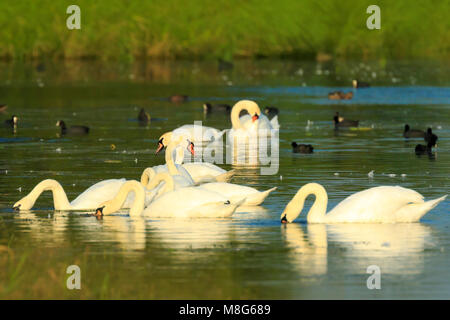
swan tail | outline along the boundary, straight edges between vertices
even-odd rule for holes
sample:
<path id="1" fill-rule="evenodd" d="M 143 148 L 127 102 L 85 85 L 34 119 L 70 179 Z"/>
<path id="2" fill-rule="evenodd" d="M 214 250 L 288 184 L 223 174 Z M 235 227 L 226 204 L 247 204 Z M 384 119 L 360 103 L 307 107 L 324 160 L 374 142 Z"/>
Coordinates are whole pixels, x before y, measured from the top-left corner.
<path id="1" fill-rule="evenodd" d="M 280 126 L 278 120 L 278 115 L 274 116 L 270 121 L 270 123 L 273 129 L 279 129 Z"/>
<path id="2" fill-rule="evenodd" d="M 226 130 L 223 130 L 217 133 L 214 137 L 214 142 L 216 142 L 221 139 L 222 139 L 222 137 L 225 133 L 228 130 L 224 129 Z"/>
<path id="3" fill-rule="evenodd" d="M 226 172 L 215 177 L 215 180 L 218 182 L 226 182 L 230 181 L 233 176 L 235 175 L 236 171 L 234 170 L 230 170 Z"/>
<path id="4" fill-rule="evenodd" d="M 245 200 L 244 205 L 249 206 L 256 206 L 262 204 L 269 194 L 273 191 L 277 189 L 277 187 L 275 187 L 268 190 L 261 192 L 256 192 L 252 194 L 247 195 Z M 233 201 L 233 200 L 238 198 L 238 196 L 236 196 L 232 198 L 234 199 L 229 199 Z"/>
<path id="5" fill-rule="evenodd" d="M 438 205 L 438 204 L 446 199 L 447 195 L 446 195 L 439 198 L 431 200 L 421 203 L 416 203 L 410 204 L 401 209 L 399 213 L 400 217 L 404 217 L 405 218 L 400 220 L 407 222 L 415 222 L 420 220 L 427 213 Z"/>

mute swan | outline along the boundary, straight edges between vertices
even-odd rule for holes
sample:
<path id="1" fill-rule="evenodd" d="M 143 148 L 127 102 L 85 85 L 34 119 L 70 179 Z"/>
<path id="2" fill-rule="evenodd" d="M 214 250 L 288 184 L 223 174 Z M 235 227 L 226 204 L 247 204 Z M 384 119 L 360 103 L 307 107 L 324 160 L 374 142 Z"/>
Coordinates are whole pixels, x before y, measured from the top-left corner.
<path id="1" fill-rule="evenodd" d="M 227 171 L 211 163 L 205 162 L 192 162 L 183 164 L 184 154 L 184 148 L 176 147 L 176 153 L 175 164 L 181 165 L 189 174 L 192 178 L 195 184 L 199 184 L 207 182 L 226 182 L 230 180 L 233 176 L 235 174 L 235 170 Z M 165 148 L 171 141 L 173 136 L 171 132 L 167 132 L 162 135 L 159 140 L 158 145 L 157 152 Z"/>
<path id="2" fill-rule="evenodd" d="M 274 116 L 270 121 L 265 115 L 261 114 L 261 111 L 259 107 L 254 101 L 248 100 L 241 100 L 234 105 L 231 112 L 232 132 L 239 130 L 259 130 L 263 129 L 268 130 L 275 129 L 279 129 L 278 116 Z M 245 110 L 250 114 L 239 117 L 239 115 L 242 110 Z"/>
<path id="3" fill-rule="evenodd" d="M 206 143 L 216 142 L 221 139 L 226 130 L 221 131 L 214 128 L 201 125 L 197 125 L 184 125 L 175 129 L 172 131 L 173 139 L 180 137 L 178 136 L 183 136 L 187 138 L 195 143 L 201 144 Z"/>
<path id="4" fill-rule="evenodd" d="M 256 189 L 251 187 L 228 183 L 222 182 L 218 182 L 214 183 L 206 183 L 199 186 L 200 188 L 218 193 L 228 198 L 232 202 L 236 202 L 243 197 L 247 198 L 242 205 L 253 206 L 260 205 L 271 192 L 277 189 L 277 187 L 272 188 L 261 192 Z"/>
<path id="5" fill-rule="evenodd" d="M 142 215 L 153 217 L 228 217 L 232 215 L 244 199 L 234 204 L 224 197 L 217 193 L 195 187 L 187 187 L 176 190 L 174 189 L 173 177 L 167 173 L 158 173 L 152 181 L 152 184 L 158 184 L 163 181 L 165 182 L 164 193 L 160 197 L 153 201 L 144 209 L 144 188 L 138 181 L 128 181 L 123 185 L 114 199 L 105 202 L 98 207 L 96 211 L 96 215 L 105 215 L 113 213 L 120 209 L 129 192 L 134 191 L 136 195 L 135 200 L 129 211 L 130 216 Z"/>
<path id="6" fill-rule="evenodd" d="M 327 205 L 328 199 L 326 191 L 320 184 L 314 183 L 308 183 L 299 189 L 293 199 L 289 202 L 281 215 L 281 223 L 291 222 L 296 219 L 303 209 L 304 202 L 308 195 L 313 194 L 316 198 L 307 216 L 307 222 L 312 223 L 346 223 L 359 222 L 374 223 L 416 222 L 429 211 L 446 198 L 446 195 L 437 199 L 431 200 L 425 202 L 422 195 L 413 190 L 397 186 L 381 186 L 368 189 L 354 194 L 348 197 L 341 202 L 334 208 L 326 214 Z"/>
<path id="7" fill-rule="evenodd" d="M 126 179 L 122 178 L 123 179 L 111 179 L 98 182 L 87 189 L 71 202 L 69 203 L 67 196 L 62 186 L 58 181 L 51 179 L 44 180 L 37 184 L 30 193 L 14 204 L 13 209 L 18 210 L 30 210 L 34 205 L 41 193 L 48 190 L 52 191 L 53 194 L 54 210 L 78 210 L 95 209 L 101 203 L 112 198 L 119 190 L 121 186 L 125 183 Z"/>

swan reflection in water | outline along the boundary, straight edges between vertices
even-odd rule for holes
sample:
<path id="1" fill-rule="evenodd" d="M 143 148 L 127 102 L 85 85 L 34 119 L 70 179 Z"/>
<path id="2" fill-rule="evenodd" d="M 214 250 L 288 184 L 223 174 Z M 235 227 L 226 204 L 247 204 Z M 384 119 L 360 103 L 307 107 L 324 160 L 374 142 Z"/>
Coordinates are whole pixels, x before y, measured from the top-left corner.
<path id="1" fill-rule="evenodd" d="M 309 224 L 305 226 L 298 224 L 282 225 L 282 235 L 290 250 L 291 262 L 303 277 L 312 277 L 325 275 L 330 269 L 345 268 L 347 274 L 365 274 L 368 266 L 375 265 L 380 267 L 382 274 L 389 274 L 406 276 L 420 274 L 424 268 L 424 249 L 436 246 L 431 235 L 432 230 L 430 226 L 417 223 L 400 223 L 396 224 L 331 224 L 327 225 L 317 224 Z M 328 256 L 339 256 L 337 265 L 333 265 Z M 332 253 L 339 250 L 338 255 Z"/>

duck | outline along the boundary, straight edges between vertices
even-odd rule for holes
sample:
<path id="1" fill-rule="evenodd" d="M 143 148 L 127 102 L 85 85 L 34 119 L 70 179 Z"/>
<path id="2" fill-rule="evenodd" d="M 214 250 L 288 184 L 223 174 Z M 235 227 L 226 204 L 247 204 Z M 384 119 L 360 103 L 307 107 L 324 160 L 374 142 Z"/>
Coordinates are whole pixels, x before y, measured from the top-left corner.
<path id="1" fill-rule="evenodd" d="M 332 92 L 328 93 L 328 99 L 333 100 L 349 100 L 353 98 L 353 92 L 350 91 L 350 92 L 345 93 L 341 91 L 334 91 L 336 92 Z"/>
<path id="2" fill-rule="evenodd" d="M 367 82 L 363 82 L 356 79 L 352 81 L 353 88 L 365 88 L 370 87 L 370 84 Z"/>
<path id="3" fill-rule="evenodd" d="M 195 162 L 183 163 L 184 159 L 184 155 L 185 149 L 178 146 L 176 149 L 175 164 L 180 166 L 189 173 L 195 184 L 197 185 L 208 182 L 228 182 L 235 174 L 235 170 L 231 170 L 227 171 L 214 164 L 206 162 Z M 173 134 L 170 132 L 164 134 L 160 137 L 158 142 L 157 153 L 167 147 L 172 140 Z M 170 151 L 166 151 L 166 153 Z"/>
<path id="4" fill-rule="evenodd" d="M 432 152 L 432 148 L 438 145 L 436 143 L 438 139 L 438 138 L 435 134 L 431 134 L 430 136 L 425 138 L 426 142 L 427 140 L 427 145 L 422 145 L 420 144 L 416 145 L 415 150 L 416 155 L 429 154 L 429 156 Z"/>
<path id="5" fill-rule="evenodd" d="M 0 104 L 0 113 L 3 113 L 7 111 L 5 110 L 9 107 L 5 104 Z"/>
<path id="6" fill-rule="evenodd" d="M 264 113 L 269 117 L 273 117 L 279 114 L 279 112 L 278 108 L 277 108 L 273 106 L 266 106 L 264 109 Z"/>
<path id="7" fill-rule="evenodd" d="M 238 134 L 242 134 L 254 132 L 260 134 L 259 130 L 267 130 L 267 134 L 270 135 L 270 130 L 275 129 L 279 129 L 278 116 L 274 116 L 270 121 L 266 116 L 262 114 L 260 109 L 256 102 L 249 100 L 241 100 L 234 105 L 231 112 L 231 119 L 232 127 L 230 133 L 231 135 Z M 239 118 L 239 114 L 244 110 L 247 111 L 249 115 L 244 115 Z"/>
<path id="8" fill-rule="evenodd" d="M 308 183 L 300 188 L 294 197 L 287 205 L 281 215 L 281 223 L 291 223 L 299 216 L 303 208 L 305 200 L 309 195 L 315 195 L 315 200 L 307 215 L 306 219 L 308 223 L 390 223 L 417 222 L 428 212 L 445 199 L 447 195 L 441 197 L 433 200 L 425 201 L 423 196 L 416 191 L 398 186 L 381 186 L 375 187 L 358 192 L 346 198 L 337 205 L 330 211 L 326 214 L 328 199 L 327 192 L 323 186 L 317 183 Z"/>
<path id="9" fill-rule="evenodd" d="M 178 95 L 173 95 L 169 97 L 169 100 L 170 102 L 178 104 L 179 103 L 187 102 L 189 98 L 187 95 L 183 95 L 177 94 Z"/>
<path id="10" fill-rule="evenodd" d="M 130 216 L 164 217 L 177 218 L 220 218 L 231 217 L 238 207 L 245 199 L 241 199 L 239 202 L 233 203 L 223 196 L 217 193 L 196 187 L 188 187 L 177 189 L 173 189 L 172 176 L 164 171 L 156 175 L 152 180 L 154 184 L 164 182 L 166 187 L 163 194 L 158 198 L 154 200 L 147 206 L 145 206 L 145 195 L 144 188 L 141 183 L 131 180 L 125 183 L 114 198 L 99 205 L 95 214 L 98 216 L 108 215 L 118 211 L 121 207 L 127 196 L 130 192 L 134 192 L 136 196 L 132 205 L 129 211 Z"/>
<path id="11" fill-rule="evenodd" d="M 57 127 L 58 125 L 61 129 L 61 135 L 67 135 L 65 134 L 74 135 L 84 135 L 88 134 L 90 129 L 86 126 L 76 125 L 68 127 L 66 125 L 64 121 L 60 120 L 58 120 L 56 124 Z"/>
<path id="12" fill-rule="evenodd" d="M 432 131 L 432 128 L 428 128 L 424 136 L 424 140 L 427 142 L 435 140 L 434 141 L 436 142 L 438 138 Z"/>
<path id="13" fill-rule="evenodd" d="M 138 121 L 142 123 L 147 123 L 151 121 L 151 117 L 149 113 L 145 112 L 144 108 L 141 108 L 139 113 L 138 116 Z"/>
<path id="14" fill-rule="evenodd" d="M 336 112 L 334 117 L 333 118 L 335 126 L 336 129 L 342 127 L 358 127 L 359 123 L 359 120 L 349 120 L 345 119 L 342 117 L 340 117 L 339 112 Z"/>
<path id="15" fill-rule="evenodd" d="M 5 126 L 11 128 L 17 128 L 19 118 L 15 115 L 14 115 L 10 118 L 12 119 L 5 120 L 4 123 Z"/>
<path id="16" fill-rule="evenodd" d="M 220 113 L 218 112 L 225 113 L 230 113 L 231 111 L 231 106 L 227 104 L 216 104 L 204 103 L 203 106 L 204 113 L 208 114 L 211 113 Z"/>
<path id="17" fill-rule="evenodd" d="M 296 142 L 292 142 L 291 145 L 293 149 L 293 153 L 301 153 L 308 154 L 313 153 L 313 149 L 312 145 L 308 144 L 297 144 Z"/>
<path id="18" fill-rule="evenodd" d="M 409 125 L 405 123 L 403 135 L 406 138 L 414 138 L 416 137 L 423 138 L 421 137 L 425 138 L 425 132 L 421 130 L 415 129 L 411 129 Z"/>

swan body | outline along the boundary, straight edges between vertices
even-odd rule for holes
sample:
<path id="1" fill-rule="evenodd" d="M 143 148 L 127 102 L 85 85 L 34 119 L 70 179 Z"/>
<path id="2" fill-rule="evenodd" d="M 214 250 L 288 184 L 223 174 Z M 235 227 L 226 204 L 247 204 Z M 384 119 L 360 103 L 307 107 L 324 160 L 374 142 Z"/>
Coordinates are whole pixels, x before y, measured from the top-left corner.
<path id="1" fill-rule="evenodd" d="M 30 193 L 14 204 L 13 208 L 17 210 L 30 210 L 43 191 L 52 191 L 53 194 L 54 210 L 85 210 L 97 208 L 99 204 L 112 198 L 119 190 L 121 186 L 125 183 L 126 179 L 122 178 L 123 179 L 111 179 L 98 182 L 87 189 L 71 202 L 69 203 L 67 196 L 62 186 L 58 181 L 51 179 L 44 180 L 37 184 Z"/>
<path id="2" fill-rule="evenodd" d="M 327 205 L 328 199 L 326 191 L 320 184 L 314 183 L 309 183 L 299 189 L 297 193 L 291 201 L 287 205 L 281 216 L 282 222 L 291 222 L 301 213 L 306 197 L 311 194 L 315 195 L 316 199 L 307 216 L 308 223 L 354 223 L 358 222 L 369 223 L 417 222 L 429 211 L 446 198 L 446 195 L 435 200 L 424 201 L 423 196 L 416 191 L 398 186 L 381 186 L 372 188 L 358 192 L 348 197 L 341 202 L 334 208 L 326 214 Z"/>
<path id="3" fill-rule="evenodd" d="M 256 189 L 251 187 L 228 183 L 222 182 L 217 182 L 215 183 L 208 183 L 202 184 L 199 188 L 215 192 L 220 194 L 230 199 L 231 202 L 236 202 L 243 197 L 247 198 L 242 205 L 253 206 L 260 205 L 265 199 L 272 191 L 276 190 L 276 187 L 270 189 L 265 191 L 261 192 Z"/>
<path id="4" fill-rule="evenodd" d="M 233 170 L 227 171 L 214 164 L 206 162 L 191 162 L 183 164 L 184 156 L 184 148 L 178 146 L 175 151 L 176 152 L 175 159 L 175 164 L 178 170 L 184 175 L 185 175 L 184 171 L 186 171 L 192 179 L 195 184 L 199 184 L 209 182 L 226 182 L 230 180 L 236 172 Z M 159 151 L 169 145 L 173 138 L 172 132 L 167 132 L 160 137 L 158 144 L 159 144 L 158 149 Z M 173 153 L 171 153 L 172 159 L 173 157 Z M 170 152 L 167 149 L 166 152 Z"/>
<path id="5" fill-rule="evenodd" d="M 173 139 L 180 137 L 178 136 L 183 136 L 196 143 L 209 143 L 217 141 L 221 139 L 223 135 L 226 131 L 225 130 L 221 131 L 214 128 L 201 125 L 184 125 L 172 131 Z"/>
<path id="6" fill-rule="evenodd" d="M 124 200 L 129 192 L 134 191 L 136 195 L 135 200 L 129 211 L 130 216 L 135 216 L 142 215 L 152 217 L 228 217 L 232 215 L 236 209 L 245 199 L 241 199 L 238 203 L 231 203 L 228 199 L 221 195 L 214 192 L 202 189 L 198 187 L 189 187 L 173 190 L 173 179 L 171 175 L 167 173 L 159 173 L 152 179 L 151 184 L 156 185 L 163 181 L 165 182 L 164 193 L 158 198 L 154 200 L 144 209 L 144 186 L 136 181 L 127 181 L 121 188 L 114 199 L 108 201 L 100 205 L 97 210 L 97 214 L 105 215 L 113 213 L 120 209 Z"/>

